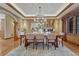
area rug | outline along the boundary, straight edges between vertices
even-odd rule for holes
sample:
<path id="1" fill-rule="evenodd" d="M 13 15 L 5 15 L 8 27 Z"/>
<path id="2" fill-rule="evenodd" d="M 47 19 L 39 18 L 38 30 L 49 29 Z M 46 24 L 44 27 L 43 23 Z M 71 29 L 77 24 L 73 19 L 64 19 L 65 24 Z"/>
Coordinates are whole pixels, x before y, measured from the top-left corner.
<path id="1" fill-rule="evenodd" d="M 5 55 L 8 56 L 76 56 L 76 54 L 71 51 L 71 50 L 64 46 L 62 47 L 61 45 L 55 50 L 54 46 L 49 45 L 51 46 L 50 47 L 48 51 L 47 46 L 45 46 L 44 50 L 40 44 L 37 49 L 33 49 L 32 46 L 33 45 L 28 46 L 27 50 L 24 46 L 25 45 L 20 45 L 22 46 L 18 46 L 18 47 L 14 49 L 10 52 L 7 54 Z"/>

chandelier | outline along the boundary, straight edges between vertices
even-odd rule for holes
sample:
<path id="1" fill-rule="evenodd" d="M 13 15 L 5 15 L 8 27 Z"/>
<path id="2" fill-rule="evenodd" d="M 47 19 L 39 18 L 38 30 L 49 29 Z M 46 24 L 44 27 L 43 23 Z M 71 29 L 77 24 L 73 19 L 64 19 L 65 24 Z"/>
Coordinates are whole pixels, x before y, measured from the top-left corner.
<path id="1" fill-rule="evenodd" d="M 34 22 L 43 22 L 44 20 L 44 16 L 42 14 L 42 7 L 40 5 L 38 8 L 38 15 L 37 13 L 35 20 L 34 18 Z"/>

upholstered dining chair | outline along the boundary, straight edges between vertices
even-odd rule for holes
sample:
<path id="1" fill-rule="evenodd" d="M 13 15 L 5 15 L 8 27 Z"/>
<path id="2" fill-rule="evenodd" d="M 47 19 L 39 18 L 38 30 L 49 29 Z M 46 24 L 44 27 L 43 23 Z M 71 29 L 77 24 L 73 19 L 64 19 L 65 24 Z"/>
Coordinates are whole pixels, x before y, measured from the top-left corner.
<path id="1" fill-rule="evenodd" d="M 51 33 L 52 34 L 48 34 L 47 37 L 47 45 L 49 50 L 49 44 L 52 43 L 50 44 L 54 45 L 56 51 L 56 35 Z"/>
<path id="2" fill-rule="evenodd" d="M 60 32 L 59 35 L 58 41 L 60 45 L 61 42 L 63 48 L 63 42 L 65 33 L 64 32 Z"/>
<path id="3" fill-rule="evenodd" d="M 34 35 L 36 36 L 36 48 L 37 50 L 37 46 L 39 43 L 43 43 L 42 44 L 44 50 L 44 34 L 38 34 Z"/>
<path id="4" fill-rule="evenodd" d="M 31 33 L 27 33 L 29 34 L 26 34 L 26 39 L 29 44 L 33 44 L 33 48 L 34 50 L 34 45 L 35 39 L 35 35 Z"/>

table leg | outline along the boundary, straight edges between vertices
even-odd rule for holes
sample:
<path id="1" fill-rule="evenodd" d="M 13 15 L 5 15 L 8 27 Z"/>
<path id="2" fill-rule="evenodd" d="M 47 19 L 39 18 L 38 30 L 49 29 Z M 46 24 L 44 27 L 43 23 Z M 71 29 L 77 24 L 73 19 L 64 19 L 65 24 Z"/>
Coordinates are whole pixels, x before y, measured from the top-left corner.
<path id="1" fill-rule="evenodd" d="M 63 46 L 63 37 L 62 39 L 62 48 Z"/>

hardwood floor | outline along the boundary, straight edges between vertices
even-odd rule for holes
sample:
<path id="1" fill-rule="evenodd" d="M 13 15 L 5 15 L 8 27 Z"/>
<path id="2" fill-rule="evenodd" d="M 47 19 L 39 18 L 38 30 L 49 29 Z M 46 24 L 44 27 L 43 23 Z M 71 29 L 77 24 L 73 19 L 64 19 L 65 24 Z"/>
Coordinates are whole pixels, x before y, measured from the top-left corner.
<path id="1" fill-rule="evenodd" d="M 2 56 L 6 54 L 13 49 L 19 45 L 19 40 L 15 41 L 13 40 L 15 39 L 11 39 L 3 40 L 5 39 L 0 39 L 0 55 Z"/>
<path id="2" fill-rule="evenodd" d="M 64 42 L 64 45 L 67 47 L 77 55 L 79 56 L 79 46 L 75 44 L 68 42 Z"/>
<path id="3" fill-rule="evenodd" d="M 6 40 L 0 39 L 0 55 L 3 56 L 6 54 L 19 45 L 19 40 L 15 41 L 12 39 L 8 39 Z M 66 46 L 72 51 L 78 55 L 79 55 L 79 46 L 73 44 L 68 42 L 64 42 L 65 47 Z"/>

